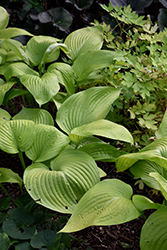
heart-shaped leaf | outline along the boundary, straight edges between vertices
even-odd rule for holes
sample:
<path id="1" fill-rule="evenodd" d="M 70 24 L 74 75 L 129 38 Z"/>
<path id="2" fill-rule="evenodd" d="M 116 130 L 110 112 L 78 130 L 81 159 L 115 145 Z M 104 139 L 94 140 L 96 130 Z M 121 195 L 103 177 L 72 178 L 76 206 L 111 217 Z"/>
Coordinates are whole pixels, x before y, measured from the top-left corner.
<path id="1" fill-rule="evenodd" d="M 38 109 L 32 108 L 34 109 L 28 108 L 23 107 L 21 111 L 16 115 L 13 118 L 13 120 L 17 120 L 22 119 L 27 120 L 31 120 L 36 124 L 41 124 L 52 125 L 52 126 L 54 125 L 54 121 L 52 117 L 49 112 L 43 109 Z"/>
<path id="2" fill-rule="evenodd" d="M 64 31 L 68 29 L 72 23 L 72 17 L 70 13 L 65 9 L 61 7 L 57 7 L 44 12 L 39 13 L 38 16 L 39 19 L 41 23 L 46 23 L 51 22 L 62 31 Z"/>
<path id="3" fill-rule="evenodd" d="M 21 77 L 20 80 L 22 83 L 29 91 L 33 96 L 39 105 L 40 106 L 50 101 L 58 92 L 60 88 L 58 82 L 58 80 L 55 74 L 51 73 L 45 73 L 41 78 L 37 76 L 26 74 Z"/>
<path id="4" fill-rule="evenodd" d="M 77 30 L 68 35 L 64 42 L 67 47 L 69 50 L 70 51 L 66 54 L 74 61 L 77 58 L 79 54 L 86 53 L 87 51 L 96 50 L 100 50 L 102 46 L 103 42 L 103 29 L 101 25 L 98 26 L 88 27 Z"/>
<path id="5" fill-rule="evenodd" d="M 166 180 L 163 176 L 156 172 L 152 172 L 154 173 L 150 173 L 149 175 L 157 180 L 158 183 L 161 191 L 166 200 L 167 200 L 167 178 Z"/>
<path id="6" fill-rule="evenodd" d="M 81 199 L 75 209 L 67 224 L 60 232 L 73 232 L 78 231 L 90 226 L 95 225 L 114 225 L 124 223 L 128 221 L 132 220 L 140 216 L 139 212 L 133 204 L 131 200 L 132 190 L 131 186 L 117 179 L 108 179 L 100 182 L 89 190 Z"/>
<path id="7" fill-rule="evenodd" d="M 24 240 L 31 239 L 33 235 L 34 235 L 36 231 L 36 227 L 35 226 L 23 225 L 18 225 L 13 219 L 9 218 L 5 220 L 2 227 L 4 232 L 8 234 L 11 237 L 15 239 L 19 239 Z"/>
<path id="8" fill-rule="evenodd" d="M 93 135 L 96 135 L 109 138 L 112 139 L 124 141 L 128 142 L 133 144 L 133 138 L 129 131 L 124 127 L 122 126 L 107 120 L 102 119 L 100 120 L 99 120 L 74 128 L 69 135 L 70 138 L 73 142 L 73 135 L 81 136 L 86 137 Z"/>
<path id="9" fill-rule="evenodd" d="M 17 183 L 22 184 L 22 180 L 18 174 L 14 172 L 10 169 L 6 168 L 0 168 L 0 183 L 8 182 L 11 183 Z"/>
<path id="10" fill-rule="evenodd" d="M 50 45 L 54 45 L 58 46 L 60 45 L 56 42 L 60 40 L 58 39 L 53 37 L 43 36 L 36 36 L 32 38 L 28 41 L 26 48 L 26 53 L 28 57 L 34 66 L 37 66 L 42 64 L 40 63 L 45 61 L 43 59 L 45 55 L 45 53 L 52 53 L 52 50 L 50 50 L 47 52 L 47 48 L 48 49 Z M 53 62 L 55 60 L 59 57 L 59 53 L 60 53 L 59 49 L 56 49 L 56 51 L 53 47 L 53 54 L 52 58 Z M 49 62 L 48 59 L 47 62 Z"/>
<path id="11" fill-rule="evenodd" d="M 162 207 L 162 208 L 151 214 L 145 223 L 141 231 L 140 244 L 140 249 L 143 250 L 166 250 L 167 248 L 167 236 L 166 238 L 167 232 L 167 207 Z"/>
<path id="12" fill-rule="evenodd" d="M 111 87 L 93 87 L 81 92 L 76 93 L 71 96 L 62 104 L 57 113 L 56 120 L 56 121 L 62 130 L 63 130 L 68 134 L 70 134 L 73 129 L 82 125 L 90 123 L 97 120 L 105 118 L 105 117 L 109 111 L 110 108 L 112 103 L 117 99 L 121 91 Z"/>
<path id="13" fill-rule="evenodd" d="M 61 132 L 59 130 L 52 126 L 41 124 L 39 124 L 35 126 L 34 131 L 35 135 L 34 138 L 34 142 L 32 146 L 25 152 L 27 156 L 27 157 L 36 162 L 41 162 L 45 161 L 54 157 L 58 154 L 68 145 L 69 141 L 70 141 L 68 137 Z"/>
<path id="14" fill-rule="evenodd" d="M 24 176 L 24 180 L 25 186 L 27 191 L 36 202 L 48 208 L 59 212 L 66 213 L 72 213 L 76 205 L 79 200 L 89 189 L 100 181 L 98 169 L 96 164 L 92 157 L 81 151 L 74 150 L 70 149 L 66 149 L 60 153 L 58 157 L 57 157 L 52 161 L 50 166 L 51 170 L 43 164 L 39 163 L 34 164 L 25 169 Z"/>
<path id="15" fill-rule="evenodd" d="M 165 171 L 163 167 L 162 167 L 158 164 L 154 162 L 146 160 L 140 160 L 134 164 L 130 169 L 131 173 L 136 177 L 141 178 L 146 185 L 150 187 L 155 189 L 160 190 L 158 182 L 153 178 L 149 175 L 152 172 L 156 172 L 162 174 L 163 176 Z"/>
<path id="16" fill-rule="evenodd" d="M 1 5 L 0 8 L 0 30 L 5 29 L 8 24 L 9 19 L 9 15 L 5 8 L 4 9 Z"/>
<path id="17" fill-rule="evenodd" d="M 20 152 L 18 151 L 23 151 L 27 150 L 32 146 L 34 137 L 34 132 L 35 126 L 33 122 L 32 121 L 24 120 L 15 120 L 11 121 L 7 121 L 3 123 L 0 124 L 0 149 L 10 154 L 14 154 Z"/>
<path id="18" fill-rule="evenodd" d="M 49 249 L 54 249 L 55 247 L 55 250 L 57 249 L 57 246 L 59 246 L 60 242 L 61 235 L 59 233 L 58 235 L 56 231 L 49 230 L 48 229 L 44 230 L 43 230 L 39 232 L 35 235 L 32 238 L 30 242 L 31 246 L 36 249 L 42 249 L 42 247 L 46 246 L 48 250 Z"/>
<path id="19" fill-rule="evenodd" d="M 74 71 L 73 71 L 71 66 L 67 64 L 63 63 L 53 63 L 48 67 L 47 72 L 55 73 L 58 79 L 58 82 L 65 86 L 66 89 L 69 94 L 71 94 L 75 93 L 75 84 L 74 75 Z"/>

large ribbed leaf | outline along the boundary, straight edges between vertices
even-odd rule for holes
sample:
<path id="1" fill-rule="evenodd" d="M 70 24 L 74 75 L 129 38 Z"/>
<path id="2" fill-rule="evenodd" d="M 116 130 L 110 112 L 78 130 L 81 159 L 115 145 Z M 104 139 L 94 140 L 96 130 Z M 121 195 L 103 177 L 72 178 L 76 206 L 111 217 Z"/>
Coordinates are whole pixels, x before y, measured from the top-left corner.
<path id="1" fill-rule="evenodd" d="M 54 121 L 52 117 L 49 112 L 43 109 L 38 109 L 32 108 L 34 109 L 28 108 L 23 107 L 21 111 L 16 115 L 13 118 L 13 120 L 23 119 L 26 120 L 32 120 L 35 124 L 39 124 L 54 125 Z"/>
<path id="2" fill-rule="evenodd" d="M 59 39 L 53 37 L 45 36 L 36 36 L 32 38 L 31 38 L 27 44 L 26 49 L 26 53 L 28 57 L 34 66 L 40 65 L 43 63 L 50 62 L 56 60 L 59 56 L 60 50 L 59 52 L 59 47 L 61 44 L 59 45 L 57 42 Z"/>
<path id="3" fill-rule="evenodd" d="M 141 232 L 140 243 L 140 249 L 143 250 L 166 250 L 167 248 L 167 207 L 162 207 L 164 208 L 159 209 L 155 212 L 151 214 L 145 223 L 143 227 Z"/>
<path id="4" fill-rule="evenodd" d="M 157 136 L 159 140 L 160 139 L 167 136 L 167 110 L 165 113 L 162 121 L 157 132 Z"/>
<path id="5" fill-rule="evenodd" d="M 140 214 L 133 204 L 131 200 L 132 190 L 131 186 L 117 179 L 108 179 L 99 183 L 89 190 L 81 199 L 75 209 L 71 217 L 66 225 L 60 232 L 73 232 L 78 231 L 90 226 L 95 225 L 114 225 L 124 223 L 132 220 L 140 216 Z"/>
<path id="6" fill-rule="evenodd" d="M 128 142 L 133 143 L 133 138 L 129 131 L 124 127 L 122 126 L 107 120 L 102 119 L 83 125 L 79 127 L 74 128 L 69 135 L 70 138 L 73 142 L 73 135 L 81 136 L 86 137 L 93 135 L 96 135 L 109 138 L 112 139 L 124 141 Z"/>
<path id="7" fill-rule="evenodd" d="M 12 88 L 12 86 L 16 83 L 14 82 L 7 82 L 9 83 L 0 84 L 0 105 L 1 105 L 4 99 L 4 97 L 7 91 L 11 88 Z"/>
<path id="8" fill-rule="evenodd" d="M 99 161 L 115 162 L 113 161 L 117 160 L 115 159 L 122 155 L 126 153 L 122 151 L 117 149 L 114 147 L 106 143 L 100 142 L 93 142 L 95 143 L 90 143 L 83 146 L 79 147 L 79 150 L 81 150 L 87 153 L 92 156 L 94 160 Z"/>
<path id="9" fill-rule="evenodd" d="M 159 187 L 162 193 L 166 200 L 167 200 L 167 179 L 164 178 L 161 174 L 154 172 L 149 174 L 151 175 L 150 176 L 156 179 L 159 185 Z"/>
<path id="10" fill-rule="evenodd" d="M 147 160 L 152 161 L 158 164 L 162 167 L 166 169 L 167 169 L 167 137 L 165 137 L 151 143 L 145 147 L 137 153 L 126 154 L 126 155 L 121 156 L 117 159 L 116 166 L 117 170 L 119 171 L 123 171 L 127 169 L 137 162 L 139 160 Z"/>
<path id="11" fill-rule="evenodd" d="M 31 148 L 29 148 L 26 152 L 27 157 L 34 161 L 38 162 L 42 162 L 52 158 L 56 156 L 58 154 L 68 145 L 69 141 L 70 141 L 68 137 L 61 132 L 59 130 L 52 126 L 41 124 L 39 124 L 35 126 L 35 137 L 34 142 Z"/>
<path id="12" fill-rule="evenodd" d="M 0 6 L 0 30 L 5 29 L 8 24 L 9 19 L 9 15 L 8 12 L 5 10 L 6 9 Z"/>
<path id="13" fill-rule="evenodd" d="M 73 129 L 82 125 L 90 123 L 97 120 L 105 118 L 105 117 L 109 111 L 110 108 L 112 103 L 117 99 L 121 91 L 111 87 L 93 87 L 81 92 L 74 94 L 65 101 L 59 109 L 57 113 L 56 120 L 56 121 L 61 128 L 63 130 L 68 134 L 70 134 L 72 130 Z"/>
<path id="14" fill-rule="evenodd" d="M 32 34 L 23 29 L 15 28 L 6 28 L 1 30 L 0 31 L 0 40 L 3 39 L 7 39 L 12 38 L 23 35 L 33 36 Z"/>
<path id="15" fill-rule="evenodd" d="M 154 162 L 146 160 L 140 160 L 134 164 L 130 169 L 131 173 L 136 177 L 141 178 L 146 185 L 150 187 L 155 189 L 160 190 L 158 182 L 153 178 L 149 175 L 152 172 L 156 172 L 162 174 L 160 175 L 164 175 L 164 168 L 162 167 L 158 164 Z"/>
<path id="16" fill-rule="evenodd" d="M 74 73 L 71 66 L 67 64 L 63 63 L 53 63 L 48 67 L 47 72 L 55 73 L 58 79 L 59 83 L 60 83 L 65 86 L 66 89 L 69 94 L 71 94 L 75 93 L 75 86 Z"/>
<path id="17" fill-rule="evenodd" d="M 0 183 L 4 183 L 6 182 L 13 183 L 17 183 L 22 184 L 22 180 L 18 174 L 14 172 L 10 169 L 6 168 L 0 168 Z"/>
<path id="18" fill-rule="evenodd" d="M 26 74 L 21 77 L 20 80 L 22 83 L 29 91 L 33 96 L 39 105 L 40 106 L 50 101 L 58 92 L 60 88 L 59 83 L 58 85 L 58 80 L 55 74 L 53 73 L 45 73 L 41 78 L 37 76 Z"/>
<path id="19" fill-rule="evenodd" d="M 68 56 L 73 60 L 75 60 L 78 56 L 80 54 L 84 53 L 88 51 L 95 50 L 100 50 L 102 46 L 103 42 L 103 30 L 102 26 L 96 26 L 92 27 L 88 27 L 77 30 L 68 35 L 64 42 L 65 44 L 68 48 L 70 52 L 67 53 Z"/>
<path id="20" fill-rule="evenodd" d="M 8 250 L 10 247 L 10 240 L 7 234 L 3 232 L 1 233 L 0 234 L 0 240 L 1 250 Z"/>
<path id="21" fill-rule="evenodd" d="M 29 67 L 24 63 L 20 62 L 14 62 L 16 63 L 12 63 L 7 66 L 5 71 L 4 74 L 5 78 L 8 79 L 12 78 L 13 77 L 20 77 L 25 74 L 31 74 L 29 75 L 39 76 L 38 72 L 34 70 Z"/>
<path id="22" fill-rule="evenodd" d="M 84 53 L 85 54 L 80 54 L 75 61 L 72 67 L 74 71 L 78 76 L 78 77 L 77 81 L 81 81 L 87 77 L 94 71 L 98 69 L 101 69 L 113 65 L 115 59 L 118 53 L 118 57 L 120 52 L 116 52 L 107 50 L 89 50 Z M 123 51 L 121 56 L 125 55 L 124 54 Z"/>
<path id="23" fill-rule="evenodd" d="M 0 124 L 0 149 L 1 149 L 6 152 L 12 154 L 18 153 L 19 151 L 23 151 L 27 150 L 32 146 L 34 138 L 34 132 L 35 126 L 33 122 L 32 121 L 24 120 L 15 120 L 11 121 L 8 121 Z"/>
<path id="24" fill-rule="evenodd" d="M 67 150 L 62 151 L 59 156 L 52 161 L 50 166 L 51 170 L 43 164 L 39 163 L 34 164 L 30 166 L 25 170 L 24 175 L 24 180 L 25 186 L 28 192 L 36 202 L 52 210 L 64 213 L 72 213 L 76 205 L 79 200 L 89 189 L 100 181 L 98 169 L 96 164 L 92 157 L 81 151 L 74 150 L 70 149 L 65 149 Z"/>

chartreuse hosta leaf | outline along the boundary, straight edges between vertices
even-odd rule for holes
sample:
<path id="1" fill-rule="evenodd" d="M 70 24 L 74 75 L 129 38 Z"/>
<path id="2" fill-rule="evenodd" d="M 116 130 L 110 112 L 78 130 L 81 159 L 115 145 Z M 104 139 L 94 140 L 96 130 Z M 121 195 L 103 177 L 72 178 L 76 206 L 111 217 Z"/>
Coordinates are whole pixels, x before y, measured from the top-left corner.
<path id="1" fill-rule="evenodd" d="M 157 135 L 158 139 L 162 138 L 167 136 L 167 110 L 165 113 L 162 121 L 157 132 Z"/>
<path id="2" fill-rule="evenodd" d="M 11 116 L 7 111 L 0 108 L 0 123 L 8 121 L 11 119 Z"/>
<path id="3" fill-rule="evenodd" d="M 12 121 L 7 121 L 0 124 L 0 149 L 8 153 L 12 154 L 19 153 L 19 151 L 23 151 L 27 150 L 32 146 L 35 134 L 35 125 L 33 121 L 23 120 L 14 120 Z"/>
<path id="4" fill-rule="evenodd" d="M 5 29 L 8 24 L 9 19 L 9 15 L 8 12 L 5 10 L 6 9 L 0 6 L 0 30 Z"/>
<path id="5" fill-rule="evenodd" d="M 100 50 L 102 46 L 103 42 L 103 29 L 101 25 L 98 26 L 90 27 L 83 28 L 75 31 L 68 35 L 64 42 L 64 44 L 68 47 L 69 51 L 67 54 L 73 61 L 79 56 L 77 55 L 84 53 L 88 51 L 95 50 Z"/>
<path id="6" fill-rule="evenodd" d="M 12 51 L 18 56 L 26 63 L 29 65 L 29 60 L 24 50 L 23 46 L 19 41 L 10 39 L 7 39 L 3 41 L 3 46 L 7 47 L 7 49 L 10 49 Z"/>
<path id="7" fill-rule="evenodd" d="M 140 195 L 134 195 L 132 198 L 133 203 L 139 211 L 143 211 L 149 209 L 158 209 L 164 206 L 164 205 L 157 203 L 155 203 L 148 198 L 144 196 Z"/>
<path id="8" fill-rule="evenodd" d="M 0 65 L 6 64 L 5 63 L 7 59 L 7 53 L 4 49 L 0 48 Z"/>
<path id="9" fill-rule="evenodd" d="M 67 64 L 63 63 L 53 63 L 48 67 L 47 72 L 55 73 L 58 79 L 59 83 L 60 83 L 65 86 L 66 89 L 69 94 L 71 94 L 75 93 L 75 86 L 74 75 L 74 71 L 73 71 L 71 66 Z"/>
<path id="10" fill-rule="evenodd" d="M 133 204 L 131 200 L 132 190 L 131 186 L 117 179 L 108 179 L 100 182 L 89 190 L 85 194 L 81 199 L 75 209 L 71 217 L 66 225 L 60 232 L 73 232 L 78 231 L 90 226 L 95 225 L 112 225 L 124 223 L 128 221 L 132 220 L 140 216 L 140 213 Z"/>
<path id="11" fill-rule="evenodd" d="M 124 127 L 122 126 L 107 120 L 101 119 L 87 124 L 74 128 L 69 135 L 70 139 L 73 141 L 73 135 L 81 136 L 86 137 L 93 135 L 96 135 L 106 137 L 112 139 L 124 141 L 131 143 L 133 143 L 133 138 L 129 131 Z"/>
<path id="12" fill-rule="evenodd" d="M 65 135 L 53 126 L 41 124 L 39 124 L 35 126 L 34 131 L 35 134 L 34 141 L 33 145 L 25 152 L 28 158 L 29 158 L 35 162 L 42 162 L 52 158 L 59 154 L 69 143 L 69 137 Z"/>
<path id="13" fill-rule="evenodd" d="M 60 52 L 60 48 L 66 51 L 67 51 L 67 49 L 66 45 L 57 43 L 60 40 L 58 39 L 53 37 L 45 36 L 35 36 L 29 40 L 27 44 L 26 49 L 25 51 L 32 64 L 35 66 L 41 65 L 44 63 L 55 61 L 59 56 Z"/>
<path id="14" fill-rule="evenodd" d="M 115 52 L 107 50 L 89 50 L 84 53 L 85 54 L 80 54 L 75 61 L 72 67 L 74 71 L 78 76 L 78 77 L 77 81 L 81 81 L 87 77 L 94 71 L 98 69 L 101 69 L 113 65 L 117 52 Z"/>
<path id="15" fill-rule="evenodd" d="M 140 244 L 140 249 L 143 250 L 166 250 L 167 248 L 167 208 L 166 206 L 157 210 L 156 212 L 152 213 L 146 221 L 141 231 Z"/>
<path id="16" fill-rule="evenodd" d="M 92 187 L 100 181 L 99 173 L 98 168 L 95 162 L 92 157 L 81 151 L 70 149 L 66 149 L 59 154 L 50 164 L 50 169 L 45 165 L 41 163 L 37 163 L 30 166 L 25 170 L 24 175 L 24 180 L 25 186 L 27 191 L 34 200 L 38 203 L 52 210 L 64 213 L 72 213 L 81 197 Z"/>
<path id="17" fill-rule="evenodd" d="M 139 160 L 147 160 L 152 161 L 158 164 L 162 167 L 166 169 L 167 169 L 167 137 L 165 137 L 151 143 L 145 147 L 137 153 L 133 153 L 124 155 L 119 157 L 116 162 L 116 167 L 118 171 L 123 171 L 127 169 L 137 162 Z"/>
<path id="18" fill-rule="evenodd" d="M 10 169 L 6 168 L 0 168 L 0 183 L 4 183 L 6 182 L 13 183 L 17 183 L 22 184 L 22 180 L 18 174 L 14 172 Z"/>
<path id="19" fill-rule="evenodd" d="M 12 63 L 7 66 L 5 71 L 4 74 L 4 75 L 7 80 L 13 77 L 20 77 L 25 74 L 31 74 L 29 75 L 39 76 L 39 73 L 36 71 L 32 69 L 27 65 L 25 63 L 19 62 L 14 62 L 16 63 Z"/>
<path id="20" fill-rule="evenodd" d="M 121 151 L 110 145 L 106 143 L 102 142 L 94 142 L 85 145 L 78 148 L 78 150 L 81 150 L 87 153 L 92 156 L 94 160 L 98 161 L 102 161 L 113 162 L 120 156 L 127 153 Z"/>
<path id="21" fill-rule="evenodd" d="M 136 177 L 141 178 L 146 185 L 154 189 L 160 190 L 159 184 L 158 183 L 155 178 L 151 177 L 149 174 L 152 172 L 158 173 L 164 176 L 166 170 L 158 164 L 152 161 L 146 160 L 138 160 L 130 169 L 131 173 Z"/>
<path id="22" fill-rule="evenodd" d="M 37 76 L 26 74 L 22 76 L 21 76 L 20 80 L 24 86 L 28 89 L 31 94 L 32 94 L 36 101 L 39 105 L 40 106 L 50 101 L 58 92 L 60 88 L 59 83 L 58 85 L 58 80 L 55 74 L 53 73 L 45 73 L 41 78 Z"/>
<path id="23" fill-rule="evenodd" d="M 12 86 L 16 83 L 14 82 L 9 82 L 1 84 L 0 85 L 0 105 L 3 103 L 4 97 L 7 91 L 12 88 Z"/>
<path id="24" fill-rule="evenodd" d="M 81 92 L 76 93 L 71 96 L 62 104 L 57 113 L 56 120 L 56 121 L 62 130 L 66 132 L 68 134 L 70 134 L 73 129 L 80 126 L 105 118 L 110 109 L 112 103 L 119 97 L 120 92 L 121 91 L 111 87 L 93 87 Z"/>
<path id="25" fill-rule="evenodd" d="M 38 109 L 32 108 L 34 109 L 28 108 L 23 107 L 21 111 L 16 115 L 13 118 L 13 120 L 17 120 L 22 119 L 27 120 L 31 120 L 36 124 L 41 124 L 52 125 L 52 126 L 54 125 L 54 121 L 50 113 L 47 111 L 43 109 Z"/>
<path id="26" fill-rule="evenodd" d="M 23 35 L 33 36 L 32 34 L 27 31 L 23 29 L 15 28 L 4 28 L 6 29 L 1 29 L 0 32 L 0 40 L 2 40 L 12 38 Z"/>
<path id="27" fill-rule="evenodd" d="M 150 173 L 149 175 L 157 180 L 158 183 L 161 191 L 166 200 L 167 200 L 167 179 L 166 179 L 161 175 L 159 173 L 153 172 L 154 173 Z"/>

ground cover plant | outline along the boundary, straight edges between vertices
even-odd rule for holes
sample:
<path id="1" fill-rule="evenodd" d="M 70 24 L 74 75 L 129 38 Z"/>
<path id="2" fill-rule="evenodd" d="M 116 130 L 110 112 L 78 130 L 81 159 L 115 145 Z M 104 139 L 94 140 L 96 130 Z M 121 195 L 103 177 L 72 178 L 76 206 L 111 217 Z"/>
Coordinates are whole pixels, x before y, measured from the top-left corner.
<path id="1" fill-rule="evenodd" d="M 114 7 L 110 3 L 109 7 L 101 5 L 119 24 L 112 30 L 110 26 L 96 22 L 90 27 L 77 30 L 68 35 L 64 41 L 48 36 L 35 36 L 27 31 L 16 28 L 7 28 L 9 16 L 5 9 L 1 7 L 0 52 L 1 63 L 0 68 L 0 102 L 1 106 L 0 113 L 0 149 L 9 154 L 18 154 L 23 168 L 23 177 L 9 169 L 1 168 L 0 182 L 18 183 L 22 191 L 23 184 L 30 197 L 27 204 L 23 198 L 13 202 L 18 207 L 1 214 L 1 235 L 0 239 L 4 250 L 9 249 L 13 245 L 15 249 L 20 249 L 24 246 L 28 249 L 70 249 L 70 237 L 67 233 L 78 231 L 93 225 L 116 225 L 130 221 L 144 215 L 144 210 L 153 209 L 158 211 L 152 213 L 144 225 L 141 232 L 140 249 L 166 249 L 167 243 L 165 236 L 166 232 L 166 202 L 158 204 L 141 195 L 133 195 L 133 190 L 130 185 L 118 179 L 99 180 L 105 176 L 105 172 L 97 166 L 97 161 L 115 162 L 117 171 L 124 171 L 129 169 L 133 176 L 141 179 L 146 185 L 162 192 L 165 201 L 167 197 L 166 178 L 166 113 L 162 103 L 166 103 L 166 90 L 164 80 L 166 76 L 166 31 L 156 33 L 158 27 L 152 25 L 151 20 L 147 20 L 133 12 L 130 7 Z M 67 223 L 62 229 L 61 218 L 47 229 L 39 227 L 44 223 L 44 219 L 53 221 L 50 210 L 65 214 L 72 214 Z M 14 105 L 13 99 L 22 97 L 22 110 L 18 111 Z M 28 36 L 28 42 L 24 45 L 14 38 L 23 35 Z M 2 211 L 9 208 L 9 201 L 7 197 L 2 202 Z M 13 109 L 12 116 L 8 111 L 9 104 Z M 44 214 L 40 207 L 48 208 Z M 15 229 L 9 233 L 9 225 Z M 20 211 L 25 216 L 18 218 Z M 148 140 L 151 136 L 155 141 Z M 51 103 L 52 110 L 48 109 Z M 2 183 L 1 188 L 5 190 Z"/>

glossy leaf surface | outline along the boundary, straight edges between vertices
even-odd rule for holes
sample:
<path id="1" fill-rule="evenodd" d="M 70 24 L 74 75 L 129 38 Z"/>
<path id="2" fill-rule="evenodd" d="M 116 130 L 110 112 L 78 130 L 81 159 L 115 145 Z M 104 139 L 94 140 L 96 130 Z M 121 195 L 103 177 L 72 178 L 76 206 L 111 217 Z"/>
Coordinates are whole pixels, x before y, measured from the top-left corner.
<path id="1" fill-rule="evenodd" d="M 33 96 L 39 105 L 40 106 L 50 101 L 52 97 L 54 97 L 58 92 L 60 88 L 58 82 L 56 75 L 52 73 L 45 73 L 41 78 L 37 76 L 26 74 L 21 77 L 20 80 L 22 83 L 29 91 Z"/>

